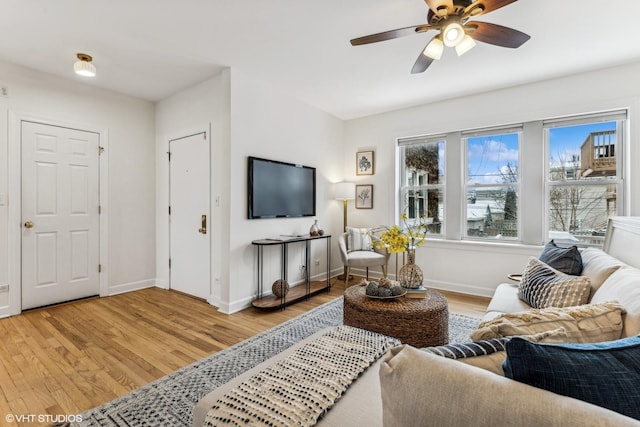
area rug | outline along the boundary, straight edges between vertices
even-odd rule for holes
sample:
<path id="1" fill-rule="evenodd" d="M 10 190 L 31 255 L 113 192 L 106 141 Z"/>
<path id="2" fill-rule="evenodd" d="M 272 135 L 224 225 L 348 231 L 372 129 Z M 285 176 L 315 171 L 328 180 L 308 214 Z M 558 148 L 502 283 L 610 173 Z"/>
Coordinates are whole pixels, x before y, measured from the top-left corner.
<path id="1" fill-rule="evenodd" d="M 170 374 L 115 400 L 81 414 L 82 421 L 71 425 L 76 426 L 191 426 L 193 408 L 200 399 L 214 389 L 240 374 L 325 327 L 341 325 L 343 317 L 343 299 L 338 298 L 286 322 Z M 454 314 L 450 314 L 449 325 L 450 343 L 469 341 L 469 334 L 478 326 L 479 319 Z"/>

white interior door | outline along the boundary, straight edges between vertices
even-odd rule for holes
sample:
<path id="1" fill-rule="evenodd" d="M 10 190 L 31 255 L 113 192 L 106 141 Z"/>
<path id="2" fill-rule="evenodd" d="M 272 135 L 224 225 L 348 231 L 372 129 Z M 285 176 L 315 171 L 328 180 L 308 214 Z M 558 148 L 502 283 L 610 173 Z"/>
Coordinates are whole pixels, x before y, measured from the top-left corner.
<path id="1" fill-rule="evenodd" d="M 198 134 L 170 141 L 170 284 L 170 288 L 187 294 L 206 299 L 210 296 L 210 232 L 209 228 L 210 216 L 210 194 L 209 145 L 205 133 Z"/>
<path id="2" fill-rule="evenodd" d="M 23 121 L 21 125 L 22 171 L 22 308 L 26 309 L 99 294 L 99 134 L 37 123 Z"/>

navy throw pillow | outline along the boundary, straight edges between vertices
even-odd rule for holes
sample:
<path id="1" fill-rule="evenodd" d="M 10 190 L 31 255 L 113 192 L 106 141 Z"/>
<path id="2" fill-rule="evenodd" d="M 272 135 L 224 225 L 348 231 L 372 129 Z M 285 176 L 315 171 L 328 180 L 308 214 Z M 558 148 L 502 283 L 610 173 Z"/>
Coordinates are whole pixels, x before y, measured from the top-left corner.
<path id="1" fill-rule="evenodd" d="M 639 336 L 606 342 L 582 344 L 547 344 L 533 343 L 516 336 L 506 343 L 507 358 L 503 364 L 505 377 L 559 394 L 582 400 L 640 420 L 640 340 Z"/>
<path id="2" fill-rule="evenodd" d="M 547 243 L 538 259 L 555 269 L 569 275 L 580 275 L 583 269 L 582 257 L 576 245 L 568 248 L 563 248 L 556 245 L 553 240 Z"/>

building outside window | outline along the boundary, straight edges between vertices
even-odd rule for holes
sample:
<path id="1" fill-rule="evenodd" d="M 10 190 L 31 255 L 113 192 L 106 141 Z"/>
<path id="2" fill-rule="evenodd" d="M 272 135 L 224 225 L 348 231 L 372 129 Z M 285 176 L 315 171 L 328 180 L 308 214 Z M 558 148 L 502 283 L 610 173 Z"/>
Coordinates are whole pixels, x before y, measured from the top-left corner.
<path id="1" fill-rule="evenodd" d="M 519 233 L 518 218 L 519 206 L 518 199 L 520 191 L 519 160 L 521 127 L 511 127 L 509 128 L 463 132 L 463 145 L 466 149 L 466 174 L 465 187 L 466 223 L 464 228 L 465 238 L 508 239 L 518 239 Z"/>
<path id="2" fill-rule="evenodd" d="M 548 238 L 562 244 L 576 244 L 582 246 L 602 246 L 608 218 L 622 213 L 622 162 L 624 133 L 626 117 L 625 112 L 615 112 L 564 120 L 549 121 L 544 123 L 547 152 L 546 183 Z"/>
<path id="3" fill-rule="evenodd" d="M 445 167 L 444 161 L 445 151 L 445 142 L 443 138 L 435 137 L 427 138 L 406 138 L 398 141 L 400 164 L 399 212 L 407 215 L 407 222 L 410 224 L 424 218 L 428 224 L 428 234 L 441 234 L 443 225 L 445 208 L 444 203 Z"/>

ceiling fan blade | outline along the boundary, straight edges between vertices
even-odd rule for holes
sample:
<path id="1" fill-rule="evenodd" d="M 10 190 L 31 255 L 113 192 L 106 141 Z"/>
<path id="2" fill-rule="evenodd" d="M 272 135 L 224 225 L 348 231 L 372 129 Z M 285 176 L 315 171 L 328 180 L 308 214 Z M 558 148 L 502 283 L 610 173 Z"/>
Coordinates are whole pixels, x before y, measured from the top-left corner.
<path id="1" fill-rule="evenodd" d="M 417 59 L 412 68 L 411 73 L 412 74 L 416 74 L 424 72 L 432 63 L 435 60 L 425 55 L 424 54 L 421 50 L 420 54 Z M 431 41 L 430 39 L 429 44 Z"/>
<path id="2" fill-rule="evenodd" d="M 425 2 L 430 9 L 437 15 L 442 15 L 438 11 L 446 8 L 447 14 L 454 11 L 454 4 L 452 0 L 425 0 Z"/>
<path id="3" fill-rule="evenodd" d="M 478 41 L 503 47 L 512 48 L 517 48 L 530 39 L 530 36 L 517 30 L 495 24 L 483 22 L 474 22 L 466 23 L 465 28 L 470 36 L 474 39 Z"/>
<path id="4" fill-rule="evenodd" d="M 513 3 L 518 0 L 477 0 L 467 7 L 464 12 L 464 16 L 479 16 L 493 11 Z"/>
<path id="5" fill-rule="evenodd" d="M 434 27 L 425 24 L 419 25 L 392 30 L 352 39 L 350 42 L 352 46 L 355 46 L 373 43 L 392 39 L 412 34 L 425 32 Z"/>

